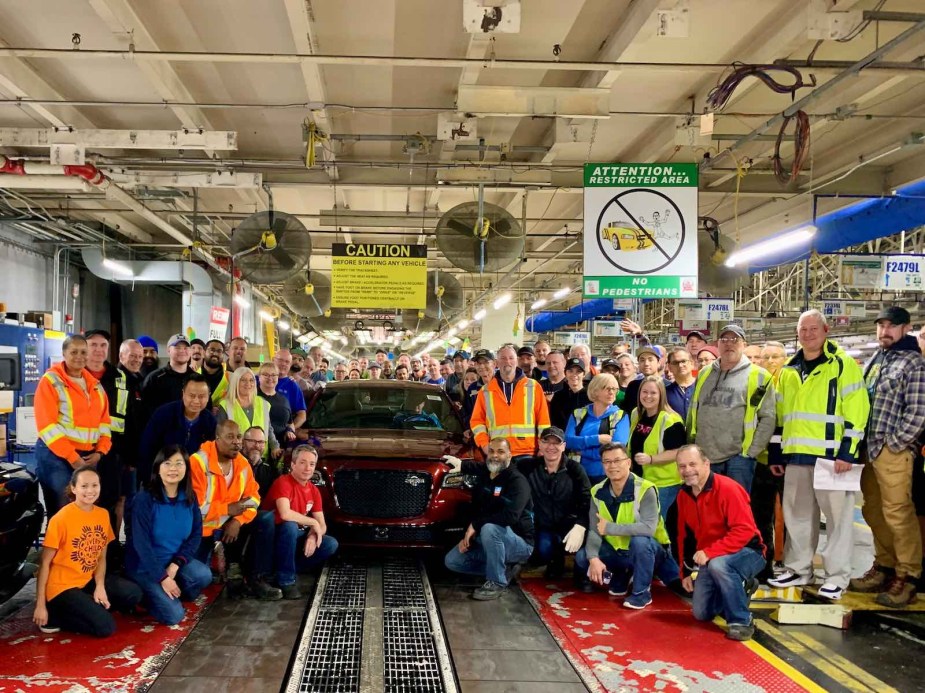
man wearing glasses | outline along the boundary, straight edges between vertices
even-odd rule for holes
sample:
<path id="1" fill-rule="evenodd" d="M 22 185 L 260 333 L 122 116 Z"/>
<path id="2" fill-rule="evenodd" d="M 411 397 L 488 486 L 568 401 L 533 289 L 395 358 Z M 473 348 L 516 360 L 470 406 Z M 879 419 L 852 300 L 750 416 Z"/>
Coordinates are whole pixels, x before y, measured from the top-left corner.
<path id="1" fill-rule="evenodd" d="M 771 375 L 765 369 L 751 363 L 745 354 L 746 343 L 744 330 L 739 325 L 731 324 L 722 328 L 719 341 L 719 358 L 698 374 L 687 416 L 687 428 L 690 442 L 696 442 L 711 462 L 713 471 L 729 476 L 750 492 L 755 471 L 756 459 L 766 449 L 776 426 L 775 397 Z"/>
<path id="2" fill-rule="evenodd" d="M 348 370 L 346 364 L 340 363 L 335 366 L 334 371 L 334 381 L 343 381 L 347 379 Z"/>
<path id="3" fill-rule="evenodd" d="M 670 407 L 684 419 L 686 418 L 689 405 L 693 395 L 695 380 L 693 373 L 693 357 L 685 348 L 676 348 L 669 352 L 667 364 L 674 380 L 665 382 L 666 395 Z"/>

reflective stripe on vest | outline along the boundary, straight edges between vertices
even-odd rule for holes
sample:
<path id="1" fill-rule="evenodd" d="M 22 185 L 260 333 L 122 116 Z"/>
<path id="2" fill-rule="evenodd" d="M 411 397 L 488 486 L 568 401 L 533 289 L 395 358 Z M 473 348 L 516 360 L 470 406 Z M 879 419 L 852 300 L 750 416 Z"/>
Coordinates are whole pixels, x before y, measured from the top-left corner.
<path id="1" fill-rule="evenodd" d="M 112 427 L 101 422 L 99 426 L 91 428 L 76 426 L 73 406 L 67 386 L 56 373 L 49 371 L 43 375 L 53 386 L 58 397 L 58 416 L 56 421 L 38 432 L 45 444 L 49 445 L 60 439 L 65 439 L 84 449 L 93 448 L 103 435 L 110 436 Z M 100 398 L 100 402 L 105 401 L 102 387 L 98 384 L 93 388 L 93 392 L 86 391 L 88 402 L 94 393 Z"/>
<path id="2" fill-rule="evenodd" d="M 125 429 L 125 416 L 127 412 L 128 397 L 127 380 L 126 374 L 122 371 L 117 369 L 118 376 L 115 381 L 116 393 L 115 411 L 110 413 L 112 431 L 115 433 L 124 433 Z"/>
<path id="3" fill-rule="evenodd" d="M 521 422 L 509 424 L 498 424 L 494 403 L 494 398 L 487 384 L 480 392 L 483 398 L 486 422 L 485 426 L 477 425 L 473 427 L 473 436 L 483 432 L 487 434 L 491 440 L 497 437 L 526 438 L 534 438 L 536 434 L 536 428 L 533 410 L 535 395 L 533 386 L 528 381 L 524 385 L 525 389 L 524 404 L 524 415 Z M 505 397 L 502 392 L 500 397 Z M 514 398 L 512 393 L 512 403 Z"/>
<path id="4" fill-rule="evenodd" d="M 223 407 L 229 418 L 238 424 L 242 435 L 253 426 L 257 426 L 263 429 L 265 421 L 268 421 L 267 410 L 268 403 L 261 396 L 255 396 L 253 407 L 253 420 L 248 419 L 247 415 L 243 408 L 236 399 L 233 404 L 233 408 L 231 412 L 228 411 L 228 404 L 227 401 Z M 264 451 L 265 456 L 269 449 L 269 431 L 264 431 L 266 437 Z"/>
<path id="5" fill-rule="evenodd" d="M 660 411 L 650 433 L 646 436 L 641 452 L 653 456 L 664 452 L 664 433 L 672 425 L 683 422 L 680 416 L 675 412 Z M 643 478 L 653 483 L 658 487 L 664 487 L 682 484 L 682 480 L 675 462 L 660 464 L 650 464 L 642 465 Z M 638 423 L 638 410 L 634 408 L 630 420 L 630 432 L 629 441 L 631 444 L 633 434 Z M 632 459 L 634 453 L 629 443 L 626 450 Z"/>
<path id="6" fill-rule="evenodd" d="M 200 505 L 200 509 L 204 526 L 207 526 L 206 519 L 212 503 L 216 489 L 214 476 L 209 467 L 209 461 L 207 455 L 203 452 L 197 452 L 191 458 L 198 460 L 202 466 L 204 475 L 206 482 L 206 488 L 205 497 Z M 207 525 L 214 527 L 218 526 L 214 521 Z"/>
<path id="7" fill-rule="evenodd" d="M 594 486 L 591 490 L 591 497 L 597 501 L 599 515 L 608 522 L 624 525 L 638 523 L 639 509 L 643 495 L 650 489 L 654 490 L 657 507 L 659 506 L 657 489 L 653 483 L 634 474 L 630 474 L 634 484 L 634 497 L 632 503 L 619 503 L 616 520 L 612 517 L 606 503 L 597 499 L 597 494 L 610 480 L 605 480 Z M 617 536 L 607 535 L 602 538 L 616 550 L 629 550 L 631 536 Z M 668 545 L 670 541 L 659 511 L 658 515 L 657 526 L 654 537 L 658 543 L 664 546 Z"/>
<path id="8" fill-rule="evenodd" d="M 756 405 L 751 402 L 759 388 L 770 386 L 770 374 L 762 368 L 750 365 L 749 370 L 745 400 L 746 406 L 743 424 L 743 434 L 742 455 L 747 456 L 757 427 L 757 415 L 763 401 L 763 396 Z M 699 398 L 703 386 L 713 369 L 712 363 L 699 374 L 690 406 L 688 412 L 688 424 L 689 438 L 692 442 L 696 440 L 697 414 L 700 405 Z"/>

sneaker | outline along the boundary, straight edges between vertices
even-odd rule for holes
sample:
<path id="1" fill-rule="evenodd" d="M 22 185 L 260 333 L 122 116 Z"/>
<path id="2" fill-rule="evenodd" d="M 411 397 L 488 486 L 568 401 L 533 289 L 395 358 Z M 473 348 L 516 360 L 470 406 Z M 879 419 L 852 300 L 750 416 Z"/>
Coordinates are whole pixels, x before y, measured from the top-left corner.
<path id="1" fill-rule="evenodd" d="M 752 596 L 756 593 L 760 586 L 760 582 L 758 578 L 754 577 L 746 580 L 744 585 L 746 594 L 746 601 L 748 604 L 751 600 Z"/>
<path id="2" fill-rule="evenodd" d="M 511 564 L 506 564 L 505 571 L 508 586 L 512 585 L 516 583 L 524 565 L 523 563 L 515 563 Z"/>
<path id="3" fill-rule="evenodd" d="M 43 626 L 39 626 L 39 629 L 42 633 L 52 635 L 50 634 L 55 634 L 61 632 L 61 628 L 46 624 Z"/>
<path id="4" fill-rule="evenodd" d="M 800 575 L 792 571 L 788 570 L 775 579 L 768 580 L 768 584 L 772 587 L 777 588 L 785 588 L 789 587 L 811 585 L 813 582 L 813 576 L 808 576 Z"/>
<path id="5" fill-rule="evenodd" d="M 472 599 L 483 601 L 488 601 L 497 599 L 503 595 L 507 589 L 506 585 L 501 585 L 490 580 L 487 580 L 483 585 L 472 592 Z"/>
<path id="6" fill-rule="evenodd" d="M 281 589 L 269 585 L 263 578 L 258 578 L 250 583 L 249 587 L 252 595 L 259 600 L 268 601 L 275 601 L 283 598 L 283 593 Z"/>
<path id="7" fill-rule="evenodd" d="M 297 585 L 294 583 L 287 585 L 281 585 L 279 589 L 283 599 L 290 600 L 296 600 L 301 599 L 302 595 Z"/>
<path id="8" fill-rule="evenodd" d="M 608 587 L 608 594 L 617 597 L 622 597 L 628 594 L 632 581 L 632 576 L 627 577 L 625 574 L 621 576 L 614 575 Z"/>
<path id="9" fill-rule="evenodd" d="M 639 610 L 643 609 L 647 606 L 652 603 L 651 591 L 647 589 L 641 592 L 635 592 L 629 595 L 623 602 L 623 606 L 629 608 Z"/>
<path id="10" fill-rule="evenodd" d="M 849 585 L 851 591 L 864 593 L 875 592 L 880 592 L 888 589 L 888 584 L 889 580 L 895 573 L 891 570 L 874 564 L 862 577 L 851 579 Z"/>
<path id="11" fill-rule="evenodd" d="M 234 582 L 243 581 L 244 577 L 239 563 L 233 562 L 228 564 L 227 569 L 226 578 L 228 582 Z"/>
<path id="12" fill-rule="evenodd" d="M 839 587 L 831 583 L 827 582 L 821 586 L 818 591 L 818 595 L 832 601 L 836 601 L 840 599 L 845 591 L 844 588 Z"/>
<path id="13" fill-rule="evenodd" d="M 878 594 L 875 600 L 877 604 L 893 608 L 904 608 L 916 600 L 916 587 L 914 581 L 910 580 L 905 577 L 894 576 L 890 582 L 887 590 Z"/>
<path id="14" fill-rule="evenodd" d="M 751 640 L 754 634 L 755 628 L 753 624 L 729 624 L 725 638 L 736 641 L 746 641 Z"/>

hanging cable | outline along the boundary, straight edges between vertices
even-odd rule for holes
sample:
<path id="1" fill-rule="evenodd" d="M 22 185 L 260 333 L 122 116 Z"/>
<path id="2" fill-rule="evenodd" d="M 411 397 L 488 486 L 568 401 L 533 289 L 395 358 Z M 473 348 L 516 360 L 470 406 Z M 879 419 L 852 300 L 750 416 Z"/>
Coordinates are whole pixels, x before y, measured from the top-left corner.
<path id="1" fill-rule="evenodd" d="M 797 177 L 802 169 L 809 151 L 810 141 L 810 118 L 802 109 L 791 116 L 786 116 L 782 124 L 775 143 L 774 153 L 772 157 L 772 166 L 776 179 L 786 185 L 792 183 Z M 784 170 L 781 155 L 781 145 L 789 124 L 792 120 L 795 121 L 794 138 L 794 154 L 789 173 Z"/>
<path id="2" fill-rule="evenodd" d="M 760 65 L 754 65 L 739 63 L 733 63 L 733 72 L 720 82 L 708 93 L 707 104 L 711 110 L 722 110 L 727 104 L 736 88 L 748 77 L 755 77 L 761 81 L 774 92 L 794 95 L 797 89 L 816 86 L 816 80 L 814 75 L 810 75 L 810 82 L 804 81 L 802 74 L 798 69 L 789 66 L 768 64 Z M 788 84 L 775 79 L 771 74 L 776 72 L 784 73 L 792 77 L 792 83 Z"/>

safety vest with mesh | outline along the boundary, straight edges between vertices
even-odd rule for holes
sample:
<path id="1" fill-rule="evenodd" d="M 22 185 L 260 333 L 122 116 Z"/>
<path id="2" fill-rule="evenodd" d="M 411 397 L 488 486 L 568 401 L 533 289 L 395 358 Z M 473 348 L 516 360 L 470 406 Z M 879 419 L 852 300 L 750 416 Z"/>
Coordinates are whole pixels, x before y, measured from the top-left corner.
<path id="1" fill-rule="evenodd" d="M 674 412 L 663 411 L 659 412 L 650 432 L 645 439 L 641 450 L 632 450 L 632 434 L 635 430 L 639 420 L 638 409 L 634 409 L 631 414 L 630 423 L 630 436 L 627 450 L 631 460 L 636 452 L 640 452 L 653 456 L 664 452 L 664 433 L 671 426 L 683 422 L 680 416 Z M 678 485 L 682 483 L 677 465 L 674 461 L 661 464 L 650 464 L 642 465 L 643 478 L 653 483 L 660 488 Z"/>
<path id="2" fill-rule="evenodd" d="M 538 382 L 530 378 L 522 377 L 515 382 L 510 405 L 508 404 L 497 377 L 493 377 L 481 390 L 476 398 L 471 420 L 471 427 L 476 444 L 484 448 L 492 438 L 503 437 L 508 440 L 512 456 L 536 454 L 536 446 L 540 430 L 550 425 L 548 406 L 542 389 Z"/>
<path id="3" fill-rule="evenodd" d="M 783 425 L 781 445 L 783 454 L 802 454 L 835 459 L 845 440 L 849 454 L 856 459 L 870 411 L 870 404 L 861 369 L 836 343 L 827 340 L 823 348 L 827 360 L 815 368 L 804 380 L 793 358 L 780 372 L 777 394 L 778 419 Z"/>
<path id="4" fill-rule="evenodd" d="M 255 499 L 255 507 L 245 509 L 243 513 L 233 517 L 242 524 L 250 523 L 256 516 L 260 500 L 258 485 L 249 462 L 240 453 L 235 457 L 232 464 L 231 482 L 227 483 L 218 460 L 217 445 L 215 441 L 209 441 L 202 444 L 199 450 L 190 457 L 190 470 L 193 487 L 196 494 L 203 520 L 202 535 L 208 538 L 229 519 L 228 505 L 246 498 Z"/>
<path id="5" fill-rule="evenodd" d="M 269 403 L 260 396 L 253 397 L 253 418 L 249 419 L 246 413 L 236 398 L 231 406 L 226 399 L 222 406 L 229 419 L 235 421 L 238 425 L 242 434 L 253 426 L 257 426 L 263 429 L 266 437 L 265 446 L 263 453 L 265 457 L 269 450 L 269 431 L 266 430 L 266 422 L 269 421 L 267 412 L 268 412 Z"/>
<path id="6" fill-rule="evenodd" d="M 74 465 L 81 461 L 80 453 L 97 452 L 104 456 L 111 448 L 111 424 L 108 399 L 98 380 L 85 368 L 82 373 L 86 390 L 66 374 L 65 366 L 62 361 L 48 369 L 39 382 L 34 398 L 35 418 L 39 436 L 52 453 Z"/>
<path id="7" fill-rule="evenodd" d="M 606 485 L 610 484 L 610 480 L 604 480 L 591 488 L 591 497 L 597 502 L 598 514 L 607 522 L 625 525 L 633 524 L 639 521 L 639 508 L 643 496 L 648 490 L 652 489 L 658 505 L 658 495 L 655 484 L 631 473 L 627 482 L 631 480 L 634 485 L 634 496 L 632 502 L 624 502 L 619 504 L 616 518 L 612 516 L 606 502 L 598 498 L 598 492 Z M 627 535 L 607 535 L 602 538 L 612 547 L 617 550 L 629 550 L 631 537 Z M 659 512 L 654 539 L 661 545 L 666 546 L 670 544 L 670 540 Z"/>
<path id="8" fill-rule="evenodd" d="M 745 414 L 743 423 L 744 431 L 741 455 L 747 456 L 756 430 L 758 413 L 764 396 L 771 384 L 771 376 L 769 371 L 750 363 L 747 385 Z M 687 427 L 689 440 L 695 443 L 700 391 L 707 379 L 714 369 L 714 364 L 710 364 L 699 373 L 688 412 Z"/>

